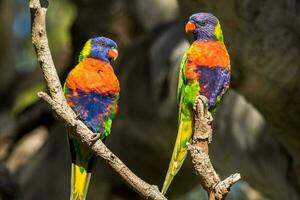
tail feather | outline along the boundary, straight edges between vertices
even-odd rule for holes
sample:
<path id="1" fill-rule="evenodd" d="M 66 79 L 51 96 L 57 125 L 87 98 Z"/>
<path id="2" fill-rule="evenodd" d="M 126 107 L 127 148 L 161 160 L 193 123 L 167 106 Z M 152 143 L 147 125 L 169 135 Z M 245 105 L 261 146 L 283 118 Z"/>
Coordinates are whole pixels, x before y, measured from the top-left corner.
<path id="1" fill-rule="evenodd" d="M 190 139 L 192 134 L 192 123 L 189 119 L 188 121 L 182 121 L 179 123 L 179 127 L 175 145 L 172 156 L 169 166 L 167 174 L 163 185 L 162 192 L 164 194 L 166 193 L 174 177 L 178 172 L 183 164 L 184 161 L 187 155 L 187 143 Z"/>
<path id="2" fill-rule="evenodd" d="M 87 193 L 90 180 L 91 176 L 91 173 L 88 172 L 84 169 L 77 165 L 72 163 L 71 180 L 71 189 L 70 200 L 85 200 L 86 198 Z"/>
<path id="3" fill-rule="evenodd" d="M 82 144 L 75 138 L 71 138 L 70 141 L 70 147 L 72 160 L 71 177 L 71 187 L 70 200 L 85 200 L 86 198 L 87 193 L 90 180 L 91 176 L 92 166 L 94 161 L 94 157 L 87 147 Z"/>

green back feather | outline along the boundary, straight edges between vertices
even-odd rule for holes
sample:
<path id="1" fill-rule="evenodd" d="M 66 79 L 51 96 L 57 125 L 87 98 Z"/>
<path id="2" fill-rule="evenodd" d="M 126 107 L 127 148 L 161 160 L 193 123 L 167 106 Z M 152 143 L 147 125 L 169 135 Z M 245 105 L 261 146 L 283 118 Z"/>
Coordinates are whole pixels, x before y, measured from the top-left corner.
<path id="1" fill-rule="evenodd" d="M 80 53 L 79 58 L 79 62 L 83 60 L 85 58 L 91 53 L 91 49 L 92 41 L 90 38 L 85 44 L 81 52 Z"/>
<path id="2" fill-rule="evenodd" d="M 179 76 L 178 82 L 177 97 L 178 103 L 180 103 L 182 91 L 184 88 L 184 84 L 185 80 L 184 73 L 183 73 L 185 70 L 186 65 L 187 57 L 186 53 L 185 53 L 182 59 L 180 67 Z"/>
<path id="3" fill-rule="evenodd" d="M 216 37 L 218 41 L 223 42 L 224 42 L 224 38 L 221 27 L 219 20 L 215 28 L 215 33 L 214 31 L 215 37 Z"/>

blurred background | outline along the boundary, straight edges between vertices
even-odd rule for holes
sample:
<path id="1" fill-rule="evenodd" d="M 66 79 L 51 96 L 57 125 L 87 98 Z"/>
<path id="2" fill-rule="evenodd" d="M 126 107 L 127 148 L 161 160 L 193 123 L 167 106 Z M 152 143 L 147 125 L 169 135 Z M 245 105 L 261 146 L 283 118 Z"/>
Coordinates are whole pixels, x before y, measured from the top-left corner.
<path id="1" fill-rule="evenodd" d="M 119 45 L 119 57 L 114 66 L 121 83 L 120 111 L 113 124 L 112 135 L 107 141 L 107 146 L 117 155 L 140 177 L 151 184 L 162 185 L 177 133 L 177 114 L 176 95 L 179 64 L 184 51 L 189 45 L 190 38 L 184 33 L 184 24 L 192 13 L 202 11 L 211 12 L 220 19 L 232 64 L 232 76 L 231 89 L 224 98 L 223 102 L 215 114 L 213 143 L 210 148 L 212 162 L 220 176 L 224 178 L 234 172 L 240 172 L 243 180 L 233 187 L 227 199 L 236 200 L 280 200 L 284 199 L 295 200 L 300 199 L 300 0 L 294 0 L 159 0 L 50 0 L 47 18 L 48 37 L 54 60 L 62 82 L 77 61 L 79 51 L 89 37 L 101 35 L 113 38 Z M 0 0 L 0 140 L 0 199 L 51 200 L 64 200 L 69 198 L 70 160 L 65 127 L 51 112 L 46 104 L 37 98 L 36 93 L 46 89 L 30 39 L 30 18 L 27 0 Z M 140 199 L 102 160 L 98 159 L 91 182 L 87 199 L 120 200 Z M 207 199 L 192 169 L 191 162 L 188 158 L 181 171 L 175 178 L 167 195 L 168 199 L 183 200 Z"/>

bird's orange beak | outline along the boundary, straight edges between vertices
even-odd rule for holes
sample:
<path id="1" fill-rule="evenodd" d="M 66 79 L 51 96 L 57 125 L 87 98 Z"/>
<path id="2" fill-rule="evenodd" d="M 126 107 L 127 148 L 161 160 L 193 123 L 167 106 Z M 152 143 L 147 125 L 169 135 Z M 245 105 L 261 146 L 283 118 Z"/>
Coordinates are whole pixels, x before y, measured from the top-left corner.
<path id="1" fill-rule="evenodd" d="M 118 50 L 113 48 L 111 48 L 110 50 L 109 48 L 108 57 L 114 60 L 116 60 L 116 59 L 118 56 Z"/>
<path id="2" fill-rule="evenodd" d="M 194 33 L 196 29 L 196 26 L 194 22 L 190 21 L 186 23 L 185 30 L 186 32 L 190 32 Z"/>

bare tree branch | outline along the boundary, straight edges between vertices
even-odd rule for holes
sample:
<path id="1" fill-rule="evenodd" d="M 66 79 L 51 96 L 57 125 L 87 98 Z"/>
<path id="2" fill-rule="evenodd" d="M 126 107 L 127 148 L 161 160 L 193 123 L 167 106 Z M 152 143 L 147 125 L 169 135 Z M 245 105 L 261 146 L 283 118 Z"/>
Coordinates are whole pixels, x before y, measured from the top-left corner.
<path id="1" fill-rule="evenodd" d="M 158 190 L 157 186 L 151 185 L 142 180 L 133 173 L 125 164 L 104 145 L 101 140 L 97 140 L 94 144 L 91 136 L 93 133 L 85 125 L 82 121 L 78 120 L 71 115 L 63 106 L 55 101 L 47 94 L 43 92 L 39 92 L 38 96 L 44 99 L 47 103 L 51 105 L 52 109 L 56 112 L 58 116 L 64 120 L 70 127 L 74 128 L 78 138 L 80 138 L 83 143 L 89 145 L 94 154 L 103 158 L 110 166 L 112 168 L 136 191 L 142 196 L 147 199 L 163 200 L 166 199 Z"/>
<path id="2" fill-rule="evenodd" d="M 46 32 L 45 20 L 48 2 L 44 0 L 29 0 L 29 6 L 31 11 L 32 21 L 32 42 L 35 48 L 37 56 L 39 62 L 45 79 L 51 96 L 43 92 L 39 92 L 38 96 L 46 101 L 63 121 L 69 126 L 74 129 L 75 134 L 84 144 L 89 145 L 94 154 L 104 159 L 109 165 L 113 169 L 125 180 L 127 184 L 133 188 L 139 194 L 146 199 L 161 200 L 167 200 L 160 191 L 157 186 L 148 184 L 137 176 L 115 155 L 99 140 L 94 143 L 91 130 L 88 129 L 83 122 L 77 119 L 76 115 L 68 105 L 64 97 L 63 91 L 52 58 L 48 43 Z M 235 174 L 226 179 L 221 181 L 219 177 L 213 168 L 208 155 L 208 145 L 211 140 L 212 129 L 211 124 L 212 119 L 211 115 L 207 110 L 207 106 L 204 105 L 202 98 L 197 98 L 196 102 L 195 127 L 193 138 L 191 142 L 188 146 L 193 162 L 196 174 L 200 177 L 201 183 L 209 194 L 210 200 L 217 199 L 222 199 L 228 192 L 229 187 L 240 179 L 240 174 Z"/>
<path id="3" fill-rule="evenodd" d="M 62 88 L 52 58 L 47 39 L 45 21 L 48 2 L 43 0 L 29 0 L 29 6 L 31 11 L 32 21 L 32 42 L 35 48 L 37 56 L 39 62 L 51 96 L 43 92 L 39 92 L 38 96 L 42 98 L 51 105 L 52 108 L 61 119 L 65 121 L 67 125 L 74 129 L 77 137 L 84 143 L 90 146 L 94 154 L 104 159 L 126 182 L 130 186 L 145 199 L 162 200 L 166 199 L 159 191 L 158 187 L 147 183 L 134 174 L 126 165 L 103 144 L 101 140 L 99 140 L 92 144 L 92 132 L 86 127 L 84 123 L 77 119 L 76 115 L 68 105 L 64 97 Z"/>
<path id="4" fill-rule="evenodd" d="M 229 188 L 241 178 L 240 174 L 237 173 L 230 176 L 222 181 L 214 169 L 210 160 L 208 152 L 208 146 L 212 139 L 212 129 L 211 125 L 213 120 L 211 113 L 208 111 L 207 100 L 205 96 L 199 95 L 196 100 L 194 109 L 195 111 L 195 122 L 193 138 L 190 145 L 188 143 L 188 149 L 192 158 L 193 166 L 194 164 L 195 173 L 199 176 L 201 184 L 207 192 L 209 196 L 209 200 L 213 200 L 217 199 L 220 200 L 224 198 L 228 192 Z"/>

